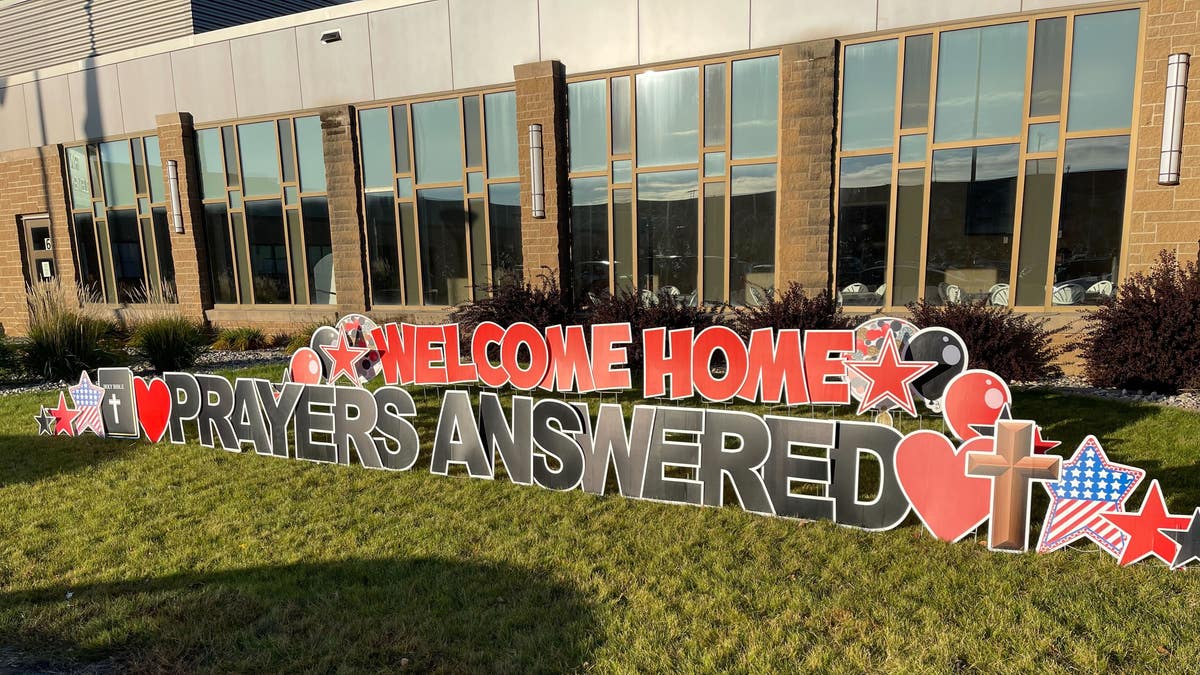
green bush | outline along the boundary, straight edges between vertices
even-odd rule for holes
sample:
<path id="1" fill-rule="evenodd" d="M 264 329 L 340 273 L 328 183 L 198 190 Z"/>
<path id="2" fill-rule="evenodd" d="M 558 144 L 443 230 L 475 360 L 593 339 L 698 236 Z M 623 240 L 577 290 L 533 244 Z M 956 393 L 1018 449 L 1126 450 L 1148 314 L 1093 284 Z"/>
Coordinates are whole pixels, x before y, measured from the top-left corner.
<path id="1" fill-rule="evenodd" d="M 218 333 L 217 337 L 212 346 L 213 350 L 228 351 L 244 351 L 268 348 L 269 344 L 267 336 L 259 328 L 242 327 L 221 329 Z"/>
<path id="2" fill-rule="evenodd" d="M 193 366 L 199 357 L 207 348 L 208 336 L 203 325 L 178 314 L 166 314 L 139 323 L 133 327 L 130 345 L 138 355 L 149 361 L 158 372 L 185 370 Z"/>
<path id="3" fill-rule="evenodd" d="M 18 345 L 21 361 L 29 373 L 48 380 L 73 380 L 84 370 L 113 365 L 120 361 L 118 327 L 106 308 L 97 305 L 99 299 L 83 291 L 74 294 L 68 291 L 57 281 L 35 283 L 27 292 L 30 320 L 28 335 Z"/>
<path id="4" fill-rule="evenodd" d="M 287 335 L 280 345 L 284 348 L 287 354 L 293 354 L 301 348 L 310 346 L 312 336 L 315 331 L 326 324 L 318 323 L 314 323 Z"/>

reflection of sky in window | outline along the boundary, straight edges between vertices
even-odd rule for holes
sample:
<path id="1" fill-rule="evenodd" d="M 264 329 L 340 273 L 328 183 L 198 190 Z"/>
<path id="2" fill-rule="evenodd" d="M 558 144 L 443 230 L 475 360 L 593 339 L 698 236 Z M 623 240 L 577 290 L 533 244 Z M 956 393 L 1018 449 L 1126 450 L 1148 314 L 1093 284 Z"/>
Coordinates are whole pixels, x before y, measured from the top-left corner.
<path id="1" fill-rule="evenodd" d="M 572 202 L 573 206 L 594 206 L 607 203 L 607 191 L 608 183 L 606 177 L 592 177 L 588 178 L 576 179 L 571 180 Z"/>
<path id="2" fill-rule="evenodd" d="M 896 98 L 896 76 L 898 41 L 893 39 L 883 41 L 847 46 L 845 50 L 841 149 L 848 150 L 891 146 Z"/>
<path id="3" fill-rule="evenodd" d="M 731 178 L 731 196 L 741 196 L 771 192 L 775 191 L 776 181 L 776 168 L 774 164 L 766 164 L 762 165 L 742 165 L 733 167 Z"/>
<path id="4" fill-rule="evenodd" d="M 935 151 L 934 156 L 933 179 L 937 182 L 963 182 L 995 180 L 1015 177 L 1017 172 L 1019 145 L 1007 145 Z M 972 164 L 974 160 L 974 175 L 972 175 Z"/>
<path id="5" fill-rule="evenodd" d="M 867 188 L 890 184 L 891 168 L 891 154 L 847 158 L 843 158 L 839 185 L 839 189 Z"/>
<path id="6" fill-rule="evenodd" d="M 656 166 L 697 162 L 699 152 L 698 126 L 699 122 L 699 72 L 696 67 L 665 71 L 649 71 L 636 76 L 637 139 L 638 166 Z"/>
<path id="7" fill-rule="evenodd" d="M 508 206 L 519 206 L 520 189 L 518 183 L 504 183 L 502 184 L 494 184 L 489 187 L 489 199 L 492 204 Z"/>
<path id="8" fill-rule="evenodd" d="M 1136 60 L 1138 41 L 1139 14 L 1137 9 L 1082 16 L 1075 20 L 1074 39 L 1068 107 L 1068 131 L 1106 129 L 1130 126 L 1133 104 L 1133 83 L 1137 67 Z"/>
<path id="9" fill-rule="evenodd" d="M 638 176 L 638 201 L 671 201 L 697 198 L 697 188 L 698 177 L 697 170 L 682 170 L 665 172 L 643 173 Z"/>
<path id="10" fill-rule="evenodd" d="M 1064 173 L 1078 173 L 1091 171 L 1122 170 L 1127 169 L 1129 148 L 1129 136 L 1115 136 L 1111 137 L 1067 140 L 1064 161 Z"/>
<path id="11" fill-rule="evenodd" d="M 129 205 L 134 204 L 134 192 L 132 174 L 132 163 L 129 144 L 128 140 L 100 143 L 99 151 L 102 167 L 105 201 L 108 206 Z"/>
<path id="12" fill-rule="evenodd" d="M 1023 107 L 1028 23 L 1002 25 L 943 32 L 940 39 L 937 99 L 935 115 L 935 137 L 938 142 L 1012 136 L 1019 134 Z"/>

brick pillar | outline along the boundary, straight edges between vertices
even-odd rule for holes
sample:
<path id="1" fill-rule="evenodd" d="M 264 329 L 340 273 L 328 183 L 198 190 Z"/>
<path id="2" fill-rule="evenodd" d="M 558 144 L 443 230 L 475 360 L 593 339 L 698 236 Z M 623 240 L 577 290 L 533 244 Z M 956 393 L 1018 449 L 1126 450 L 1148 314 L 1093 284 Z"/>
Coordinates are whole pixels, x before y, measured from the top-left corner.
<path id="1" fill-rule="evenodd" d="M 837 42 L 831 39 L 783 46 L 780 64 L 780 76 L 782 105 L 779 185 L 778 189 L 779 227 L 776 259 L 777 279 L 780 289 L 795 281 L 811 292 L 830 287 L 832 276 L 833 205 L 832 184 L 837 85 Z"/>
<path id="2" fill-rule="evenodd" d="M 338 314 L 366 311 L 367 306 L 365 294 L 366 282 L 365 249 L 361 225 L 362 221 L 360 196 L 361 186 L 357 154 L 354 109 L 348 105 L 322 109 L 320 113 L 327 188 L 336 293 Z"/>
<path id="3" fill-rule="evenodd" d="M 206 253 L 201 185 L 192 116 L 184 111 L 157 115 L 156 121 L 163 171 L 163 180 L 169 197 L 168 159 L 176 161 L 184 232 L 176 234 L 168 203 L 168 221 L 179 308 L 184 315 L 200 321 L 205 320 L 205 309 L 213 307 Z"/>
<path id="4" fill-rule="evenodd" d="M 26 299 L 25 261 L 21 241 L 22 231 L 20 224 L 23 215 L 49 214 L 57 277 L 69 292 L 74 292 L 76 281 L 69 211 L 67 205 L 62 148 L 59 144 L 0 153 L 0 225 L 0 297 L 0 327 L 7 335 L 24 335 L 28 328 L 28 310 Z"/>
<path id="5" fill-rule="evenodd" d="M 1200 26 L 1196 19 L 1194 3 L 1181 0 L 1151 0 L 1142 8 L 1146 15 L 1146 33 L 1143 62 L 1138 70 L 1141 78 L 1140 101 L 1134 102 L 1139 111 L 1136 154 L 1130 176 L 1133 189 L 1131 215 L 1126 233 L 1128 254 L 1121 272 L 1122 277 L 1133 271 L 1145 271 L 1154 263 L 1161 249 L 1173 250 L 1183 259 L 1196 259 L 1200 237 L 1200 115 L 1197 110 L 1200 94 Z M 1157 183 L 1163 126 L 1164 102 L 1168 55 L 1185 51 L 1193 55 L 1189 76 L 1189 89 L 1185 117 L 1180 182 L 1178 186 L 1161 186 Z"/>
<path id="6" fill-rule="evenodd" d="M 555 61 L 542 61 L 514 66 L 515 79 L 519 170 L 521 183 L 522 245 L 525 276 L 529 280 L 535 280 L 549 268 L 560 285 L 566 288 L 570 281 L 570 238 L 568 226 L 569 198 L 568 190 L 566 125 L 567 115 L 565 70 L 562 63 Z M 532 217 L 532 193 L 529 124 L 542 124 L 543 152 L 543 182 L 545 197 L 545 218 Z"/>

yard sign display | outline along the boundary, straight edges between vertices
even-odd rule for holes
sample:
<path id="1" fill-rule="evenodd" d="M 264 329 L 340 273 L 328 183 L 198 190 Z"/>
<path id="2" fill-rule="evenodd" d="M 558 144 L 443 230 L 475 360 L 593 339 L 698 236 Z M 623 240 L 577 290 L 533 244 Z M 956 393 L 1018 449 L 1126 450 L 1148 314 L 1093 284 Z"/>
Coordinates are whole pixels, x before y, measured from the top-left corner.
<path id="1" fill-rule="evenodd" d="M 1200 559 L 1200 509 L 1190 516 L 1168 513 L 1157 480 L 1152 482 L 1139 509 L 1129 510 L 1126 503 L 1146 472 L 1110 461 L 1096 438 L 1086 437 L 1068 459 L 1046 452 L 1057 446 L 1034 421 L 1014 418 L 1009 386 L 995 373 L 971 368 L 962 338 L 943 328 L 918 329 L 904 319 L 875 318 L 852 330 L 757 330 L 745 341 L 727 327 L 646 330 L 636 337 L 629 324 L 549 326 L 482 324 L 468 336 L 456 325 L 377 324 L 355 313 L 314 332 L 310 345 L 295 352 L 281 381 L 176 372 L 145 379 L 124 368 L 100 368 L 93 382 L 88 372 L 35 417 L 40 434 L 160 440 L 181 444 L 194 437 L 204 446 L 277 457 L 404 472 L 417 464 L 421 443 L 411 386 L 444 389 L 428 465 L 430 472 L 445 475 L 455 466 L 472 477 L 603 495 L 612 486 L 623 497 L 718 507 L 735 502 L 747 511 L 772 516 L 825 520 L 872 531 L 898 527 L 912 511 L 932 536 L 953 543 L 987 525 L 989 549 L 1010 552 L 1029 550 L 1033 491 L 1043 488 L 1051 498 L 1035 548 L 1043 554 L 1089 540 L 1124 566 L 1152 556 L 1176 568 Z M 802 406 L 852 406 L 862 421 L 754 413 L 722 406 L 693 406 L 697 397 L 710 404 L 765 403 L 784 413 Z M 675 404 L 633 406 L 631 413 L 602 397 L 635 389 L 626 351 L 638 339 L 645 357 L 639 387 L 646 399 L 665 399 Z M 948 434 L 926 429 L 903 435 L 892 426 L 892 414 L 918 417 L 924 409 L 942 417 Z M 598 406 L 562 397 L 568 394 L 601 394 Z M 513 393 L 506 405 L 500 391 Z"/>

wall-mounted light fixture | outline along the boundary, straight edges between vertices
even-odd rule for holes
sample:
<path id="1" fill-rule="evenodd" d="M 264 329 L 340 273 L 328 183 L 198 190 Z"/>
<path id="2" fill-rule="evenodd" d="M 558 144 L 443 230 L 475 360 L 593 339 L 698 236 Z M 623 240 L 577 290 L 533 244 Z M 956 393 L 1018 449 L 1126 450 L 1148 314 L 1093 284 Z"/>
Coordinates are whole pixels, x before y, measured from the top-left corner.
<path id="1" fill-rule="evenodd" d="M 342 41 L 342 35 L 340 29 L 329 30 L 323 31 L 320 36 L 320 42 L 327 44 Z"/>
<path id="2" fill-rule="evenodd" d="M 1179 185 L 1180 175 L 1185 107 L 1190 56 L 1186 53 L 1171 54 L 1168 59 L 1160 162 L 1159 185 Z"/>
<path id="3" fill-rule="evenodd" d="M 530 124 L 529 128 L 531 171 L 532 213 L 533 218 L 545 218 L 545 201 L 543 171 L 542 124 Z"/>
<path id="4" fill-rule="evenodd" d="M 179 186 L 177 164 L 177 160 L 167 160 L 169 191 L 171 209 L 173 222 L 174 232 L 178 234 L 183 234 L 184 232 L 181 201 L 179 191 Z"/>

